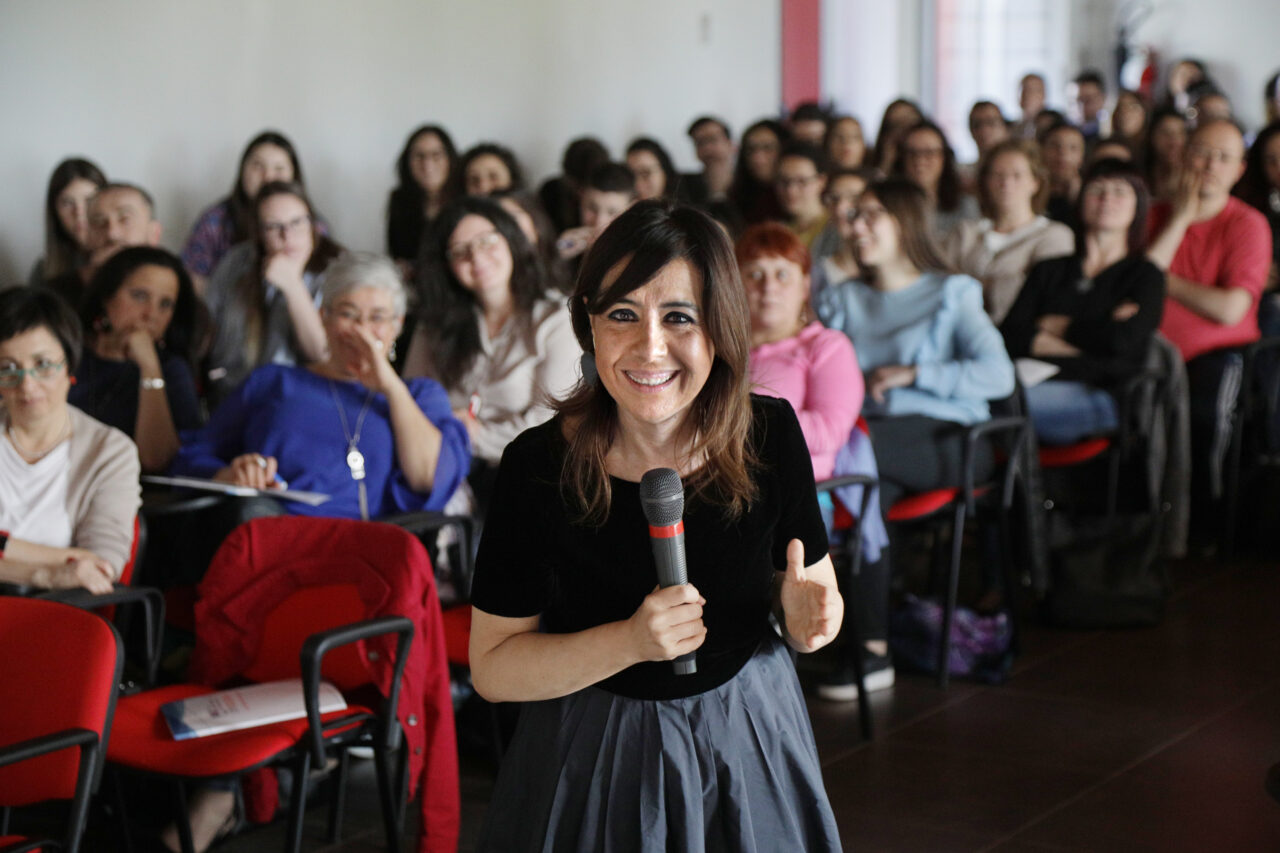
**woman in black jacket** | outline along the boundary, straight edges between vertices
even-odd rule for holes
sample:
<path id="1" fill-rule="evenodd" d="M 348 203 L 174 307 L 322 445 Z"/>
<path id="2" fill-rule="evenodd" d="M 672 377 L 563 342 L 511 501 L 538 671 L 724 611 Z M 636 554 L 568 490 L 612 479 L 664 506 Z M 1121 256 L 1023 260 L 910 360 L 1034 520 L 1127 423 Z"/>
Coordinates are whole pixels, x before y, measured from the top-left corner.
<path id="1" fill-rule="evenodd" d="M 1059 371 L 1049 379 L 1027 388 L 1028 409 L 1039 439 L 1046 444 L 1067 444 L 1117 428 L 1116 389 L 1140 370 L 1150 341 L 1160 322 L 1165 292 L 1164 273 L 1144 257 L 1148 193 L 1138 171 L 1131 164 L 1108 158 L 1095 164 L 1085 178 L 1077 203 L 1076 254 L 1042 261 L 1031 268 L 1027 281 L 1001 328 L 1011 358 L 1029 357 L 1055 365 Z"/>

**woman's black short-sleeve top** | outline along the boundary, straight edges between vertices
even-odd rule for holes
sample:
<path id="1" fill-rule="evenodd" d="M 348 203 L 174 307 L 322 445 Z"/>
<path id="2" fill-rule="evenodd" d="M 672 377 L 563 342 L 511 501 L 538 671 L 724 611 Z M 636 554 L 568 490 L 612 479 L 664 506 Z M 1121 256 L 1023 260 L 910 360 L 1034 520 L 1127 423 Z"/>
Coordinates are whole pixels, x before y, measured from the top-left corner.
<path id="1" fill-rule="evenodd" d="M 612 508 L 602 527 L 590 527 L 576 521 L 581 512 L 561 492 L 560 477 L 567 446 L 558 417 L 521 434 L 504 452 L 479 551 L 472 591 L 472 604 L 486 613 L 509 617 L 542 616 L 542 631 L 568 634 L 630 617 L 657 583 L 647 524 L 639 499 L 639 483 L 612 478 Z M 668 661 L 637 664 L 597 684 L 602 688 L 631 698 L 664 699 L 694 695 L 726 683 L 750 658 L 768 630 L 774 572 L 784 570 L 787 542 L 796 537 L 804 543 L 807 566 L 826 555 L 827 538 L 818 507 L 808 452 L 795 413 L 786 401 L 752 395 L 752 442 L 758 466 L 753 472 L 759 496 L 736 520 L 729 520 L 721 507 L 687 500 L 684 517 L 688 578 L 705 599 L 706 642 L 697 652 L 697 674 L 675 676 Z"/>

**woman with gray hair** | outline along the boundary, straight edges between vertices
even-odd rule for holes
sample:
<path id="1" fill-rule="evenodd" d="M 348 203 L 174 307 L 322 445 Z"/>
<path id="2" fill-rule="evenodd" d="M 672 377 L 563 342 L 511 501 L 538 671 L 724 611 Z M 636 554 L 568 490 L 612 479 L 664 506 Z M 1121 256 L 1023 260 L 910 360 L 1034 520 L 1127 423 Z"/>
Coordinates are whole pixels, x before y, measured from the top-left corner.
<path id="1" fill-rule="evenodd" d="M 446 392 L 436 381 L 424 377 L 403 381 L 390 364 L 405 315 L 405 291 L 394 264 L 384 256 L 368 253 L 349 253 L 330 265 L 322 287 L 320 315 L 328 343 L 327 357 L 304 367 L 270 364 L 257 368 L 221 405 L 204 428 L 184 434 L 183 447 L 173 465 L 174 474 L 202 477 L 260 489 L 287 488 L 330 494 L 331 500 L 316 506 L 286 501 L 290 513 L 367 519 L 398 512 L 441 509 L 469 470 L 470 452 L 465 428 L 452 414 Z"/>

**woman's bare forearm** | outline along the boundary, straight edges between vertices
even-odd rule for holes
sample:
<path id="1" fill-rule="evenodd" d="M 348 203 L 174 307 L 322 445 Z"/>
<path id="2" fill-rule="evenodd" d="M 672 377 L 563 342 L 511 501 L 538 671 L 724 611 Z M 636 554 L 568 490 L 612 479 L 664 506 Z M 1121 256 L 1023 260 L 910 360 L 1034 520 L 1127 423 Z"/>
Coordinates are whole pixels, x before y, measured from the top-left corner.
<path id="1" fill-rule="evenodd" d="M 489 701 L 535 701 L 556 698 L 575 692 L 605 679 L 640 661 L 632 647 L 629 624 L 625 621 L 608 623 L 575 633 L 555 634 L 532 631 L 511 634 L 477 656 L 474 639 L 476 623 L 495 618 L 477 610 L 473 624 L 473 642 L 471 665 L 473 685 L 479 694 Z"/>

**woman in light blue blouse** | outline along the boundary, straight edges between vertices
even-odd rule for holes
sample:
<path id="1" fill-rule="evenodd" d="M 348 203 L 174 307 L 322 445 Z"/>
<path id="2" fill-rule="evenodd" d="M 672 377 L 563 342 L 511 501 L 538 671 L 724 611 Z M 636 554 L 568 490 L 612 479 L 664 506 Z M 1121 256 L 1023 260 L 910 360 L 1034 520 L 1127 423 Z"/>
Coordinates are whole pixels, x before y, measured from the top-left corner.
<path id="1" fill-rule="evenodd" d="M 981 284 L 970 276 L 949 274 L 933 241 L 925 192 L 904 179 L 892 178 L 870 184 L 856 203 L 854 226 L 855 247 L 864 276 L 824 291 L 816 309 L 826 326 L 842 330 L 851 338 L 864 373 L 866 390 L 863 406 L 879 468 L 881 511 L 885 512 L 903 495 L 962 484 L 965 427 L 990 419 L 989 401 L 1007 397 L 1014 390 L 1014 370 L 1001 336 L 984 311 Z M 888 568 L 863 573 L 867 596 L 888 602 Z M 978 477 L 988 474 L 993 466 L 989 448 L 981 447 L 977 455 Z M 839 684 L 819 691 L 830 698 L 850 698 Z M 865 637 L 880 637 L 883 625 L 864 626 Z M 867 661 L 869 677 L 888 662 Z"/>

